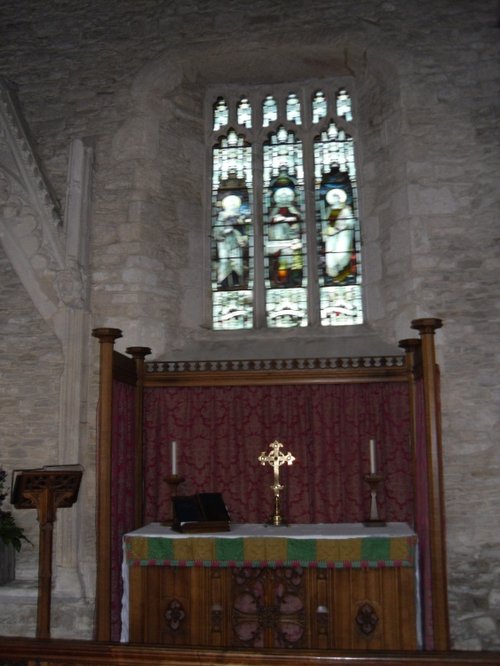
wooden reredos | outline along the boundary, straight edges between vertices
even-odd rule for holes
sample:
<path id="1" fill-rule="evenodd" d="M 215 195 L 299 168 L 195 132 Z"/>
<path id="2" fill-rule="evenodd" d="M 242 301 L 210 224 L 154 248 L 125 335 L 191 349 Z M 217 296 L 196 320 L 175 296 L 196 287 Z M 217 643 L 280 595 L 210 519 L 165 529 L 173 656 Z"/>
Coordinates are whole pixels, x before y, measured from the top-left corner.
<path id="1" fill-rule="evenodd" d="M 404 382 L 408 384 L 412 419 L 411 438 L 417 467 L 419 457 L 425 459 L 426 514 L 425 518 L 431 580 L 433 645 L 436 650 L 449 650 L 449 637 L 443 485 L 439 388 L 439 374 L 435 358 L 434 333 L 442 324 L 438 318 L 415 319 L 411 324 L 420 337 L 403 340 L 398 344 L 405 352 L 400 356 L 365 356 L 353 358 L 321 358 L 317 359 L 155 362 L 147 363 L 146 358 L 152 351 L 146 347 L 129 347 L 126 356 L 114 350 L 115 341 L 123 335 L 119 329 L 97 328 L 92 333 L 100 342 L 100 379 L 97 478 L 97 544 L 96 639 L 102 641 L 110 640 L 111 590 L 111 503 L 113 481 L 111 473 L 113 382 L 117 380 L 135 387 L 135 468 L 136 498 L 134 523 L 137 528 L 143 524 L 142 491 L 143 392 L 145 387 L 236 386 L 267 384 L 353 383 L 364 382 Z M 424 427 L 417 428 L 417 410 L 423 411 Z M 417 447 L 417 439 L 423 440 Z"/>

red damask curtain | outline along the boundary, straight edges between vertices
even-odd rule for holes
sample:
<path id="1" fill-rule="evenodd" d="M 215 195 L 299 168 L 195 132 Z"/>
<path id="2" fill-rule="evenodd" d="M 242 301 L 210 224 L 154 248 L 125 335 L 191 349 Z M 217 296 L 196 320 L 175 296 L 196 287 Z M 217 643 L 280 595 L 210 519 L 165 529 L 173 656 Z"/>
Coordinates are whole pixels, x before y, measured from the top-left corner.
<path id="1" fill-rule="evenodd" d="M 209 491 L 222 492 L 234 523 L 263 522 L 273 514 L 272 469 L 259 465 L 257 458 L 262 451 L 268 452 L 270 443 L 276 440 L 283 442 L 285 452 L 289 451 L 297 458 L 291 467 L 283 466 L 281 480 L 286 485 L 282 495 L 282 512 L 289 521 L 296 523 L 341 522 L 361 522 L 369 515 L 369 489 L 363 477 L 369 470 L 369 439 L 375 439 L 377 444 L 377 468 L 384 476 L 379 495 L 379 512 L 385 520 L 413 522 L 414 512 L 408 388 L 407 383 L 377 383 L 225 387 L 147 388 L 144 397 L 144 441 L 145 523 L 163 520 L 171 515 L 169 491 L 165 478 L 171 473 L 170 441 L 178 442 L 178 473 L 186 479 L 179 489 L 181 494 Z"/>
<path id="2" fill-rule="evenodd" d="M 124 534 L 135 528 L 134 521 L 135 479 L 134 473 L 135 457 L 135 387 L 118 381 L 113 380 L 113 389 L 112 454 L 111 452 L 112 468 L 111 529 L 111 640 L 119 640 L 121 628 L 120 618 L 122 590 L 121 568 L 122 554 L 122 538 Z"/>

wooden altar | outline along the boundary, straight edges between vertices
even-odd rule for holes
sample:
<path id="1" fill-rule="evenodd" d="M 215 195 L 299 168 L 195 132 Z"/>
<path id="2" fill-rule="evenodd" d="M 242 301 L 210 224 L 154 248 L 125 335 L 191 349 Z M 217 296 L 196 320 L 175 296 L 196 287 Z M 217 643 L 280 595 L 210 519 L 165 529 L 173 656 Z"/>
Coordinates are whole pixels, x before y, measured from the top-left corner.
<path id="1" fill-rule="evenodd" d="M 355 524 L 333 525 L 298 525 L 283 529 L 258 525 L 234 525 L 230 533 L 197 535 L 174 534 L 170 528 L 155 524 L 124 535 L 124 587 L 122 640 L 137 643 L 224 648 L 360 649 L 364 650 L 415 649 L 417 645 L 416 536 L 407 525 L 392 523 L 384 527 L 373 528 Z"/>
<path id="2" fill-rule="evenodd" d="M 129 358 L 113 350 L 115 340 L 121 336 L 119 329 L 95 329 L 93 333 L 101 343 L 98 468 L 98 573 L 96 599 L 96 638 L 105 642 L 111 638 L 112 614 L 118 588 L 118 581 L 114 572 L 122 535 L 144 525 L 143 487 L 143 401 L 147 388 L 170 387 L 293 385 L 332 384 L 401 383 L 407 387 L 412 421 L 409 436 L 413 453 L 413 477 L 415 486 L 416 512 L 410 523 L 418 536 L 424 632 L 424 649 L 448 650 L 449 646 L 444 511 L 439 394 L 439 372 L 435 362 L 434 333 L 442 325 L 438 319 L 421 319 L 413 321 L 411 326 L 419 332 L 420 338 L 404 340 L 399 343 L 405 353 L 401 356 L 284 360 L 145 363 L 145 358 L 151 351 L 145 347 L 128 348 Z M 119 384 L 129 386 L 133 398 L 130 418 L 135 422 L 134 455 L 134 514 L 127 525 L 118 525 L 112 515 L 116 479 L 112 479 L 113 447 L 119 435 L 113 428 L 114 396 Z M 392 637 L 381 641 L 389 649 L 414 644 L 415 637 L 403 640 Z M 342 639 L 334 636 L 327 639 L 322 636 L 320 643 L 328 650 L 332 645 L 340 648 Z M 230 584 L 221 577 L 221 594 L 227 595 Z M 351 580 L 347 585 L 346 597 L 351 598 L 354 584 Z M 366 581 L 379 574 L 364 570 Z M 331 572 L 340 580 L 345 572 L 336 569 Z M 189 640 L 205 640 L 204 636 L 193 636 Z M 376 587 L 374 580 L 367 583 L 370 589 Z"/>

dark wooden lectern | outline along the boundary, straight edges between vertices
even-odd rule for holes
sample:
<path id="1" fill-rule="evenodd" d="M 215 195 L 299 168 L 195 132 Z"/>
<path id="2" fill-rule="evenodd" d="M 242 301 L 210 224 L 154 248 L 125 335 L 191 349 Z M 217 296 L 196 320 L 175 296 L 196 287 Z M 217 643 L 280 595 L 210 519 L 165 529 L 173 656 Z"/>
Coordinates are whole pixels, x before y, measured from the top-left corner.
<path id="1" fill-rule="evenodd" d="M 14 472 L 11 496 L 11 503 L 18 509 L 36 509 L 40 532 L 39 547 L 38 604 L 37 611 L 37 638 L 50 638 L 50 623 L 52 568 L 53 523 L 55 522 L 57 509 L 72 506 L 77 498 L 83 472 L 83 468 L 78 465 L 46 466 L 40 469 L 22 470 Z"/>

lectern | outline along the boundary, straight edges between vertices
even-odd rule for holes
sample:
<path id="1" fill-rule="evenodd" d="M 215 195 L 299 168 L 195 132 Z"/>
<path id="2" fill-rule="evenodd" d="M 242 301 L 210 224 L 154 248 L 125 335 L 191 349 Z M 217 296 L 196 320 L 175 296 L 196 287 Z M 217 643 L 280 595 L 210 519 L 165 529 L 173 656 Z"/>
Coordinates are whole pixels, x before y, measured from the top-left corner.
<path id="1" fill-rule="evenodd" d="M 39 565 L 38 588 L 37 626 L 37 638 L 50 638 L 50 623 L 52 568 L 53 524 L 56 519 L 57 508 L 71 507 L 77 498 L 83 472 L 83 468 L 78 465 L 62 465 L 60 466 L 47 466 L 39 469 L 19 470 L 14 472 L 12 485 L 11 502 L 17 509 L 36 509 L 40 535 L 39 542 Z"/>

